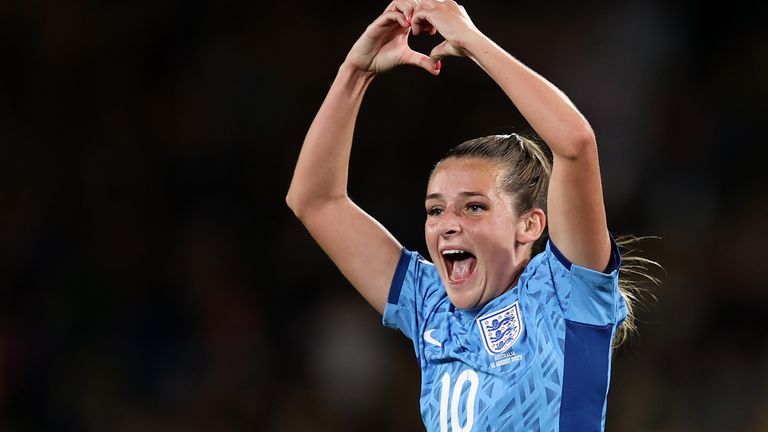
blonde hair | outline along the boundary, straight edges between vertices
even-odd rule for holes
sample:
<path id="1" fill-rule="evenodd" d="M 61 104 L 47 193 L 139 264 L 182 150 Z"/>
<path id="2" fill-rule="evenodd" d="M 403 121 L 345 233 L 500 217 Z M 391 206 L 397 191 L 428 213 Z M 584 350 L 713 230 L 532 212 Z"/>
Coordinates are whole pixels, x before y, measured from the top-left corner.
<path id="1" fill-rule="evenodd" d="M 537 207 L 547 212 L 547 192 L 552 169 L 552 153 L 548 146 L 533 135 L 525 136 L 515 133 L 504 135 L 492 135 L 468 140 L 451 149 L 435 166 L 444 160 L 451 158 L 474 158 L 483 159 L 498 163 L 504 168 L 504 176 L 501 181 L 502 188 L 514 198 L 514 209 L 517 214 L 522 214 Z M 627 235 L 615 238 L 621 254 L 622 264 L 619 271 L 619 290 L 626 303 L 628 314 L 614 336 L 613 347 L 617 347 L 626 341 L 637 329 L 635 313 L 638 305 L 650 298 L 656 299 L 651 292 L 649 285 L 659 285 L 659 279 L 650 273 L 651 268 L 662 269 L 659 264 L 639 255 L 638 244 L 647 237 Z M 541 237 L 534 243 L 532 255 L 543 251 L 548 237 L 545 229 Z"/>
<path id="2" fill-rule="evenodd" d="M 636 310 L 638 306 L 642 306 L 657 299 L 651 289 L 660 285 L 662 280 L 652 274 L 658 271 L 664 271 L 663 267 L 656 261 L 641 256 L 642 251 L 639 247 L 642 241 L 650 239 L 660 239 L 660 237 L 652 236 L 621 235 L 615 238 L 621 254 L 621 265 L 619 271 L 619 290 L 626 303 L 628 314 L 621 326 L 617 329 L 613 342 L 614 349 L 626 342 L 632 335 L 637 333 L 637 325 Z"/>

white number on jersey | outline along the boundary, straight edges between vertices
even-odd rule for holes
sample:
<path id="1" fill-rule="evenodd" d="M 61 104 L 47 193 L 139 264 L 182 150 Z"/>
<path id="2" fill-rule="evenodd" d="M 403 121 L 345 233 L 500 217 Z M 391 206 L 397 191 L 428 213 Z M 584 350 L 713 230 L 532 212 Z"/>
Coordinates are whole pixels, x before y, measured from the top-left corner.
<path id="1" fill-rule="evenodd" d="M 449 373 L 445 373 L 441 379 L 440 414 L 440 432 L 448 432 L 448 408 L 450 399 L 451 432 L 470 432 L 474 422 L 474 409 L 476 396 L 479 384 L 479 376 L 474 370 L 468 369 L 462 372 L 457 379 L 451 396 L 450 389 L 451 379 Z M 466 421 L 464 426 L 460 426 L 459 409 L 459 405 L 462 392 L 464 385 L 469 380 L 469 392 L 466 401 Z"/>

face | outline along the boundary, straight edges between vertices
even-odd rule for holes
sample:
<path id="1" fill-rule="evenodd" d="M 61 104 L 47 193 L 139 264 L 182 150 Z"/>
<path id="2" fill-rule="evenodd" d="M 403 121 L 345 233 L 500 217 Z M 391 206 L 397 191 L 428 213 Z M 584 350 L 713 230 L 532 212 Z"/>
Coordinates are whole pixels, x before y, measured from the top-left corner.
<path id="1" fill-rule="evenodd" d="M 483 159 L 461 158 L 449 158 L 439 164 L 429 182 L 425 204 L 427 212 L 425 235 L 430 255 L 444 283 L 449 297 L 454 306 L 463 309 L 471 309 L 482 306 L 511 288 L 524 263 L 522 254 L 516 246 L 520 221 L 513 209 L 513 198 L 499 188 L 503 172 L 498 164 Z"/>

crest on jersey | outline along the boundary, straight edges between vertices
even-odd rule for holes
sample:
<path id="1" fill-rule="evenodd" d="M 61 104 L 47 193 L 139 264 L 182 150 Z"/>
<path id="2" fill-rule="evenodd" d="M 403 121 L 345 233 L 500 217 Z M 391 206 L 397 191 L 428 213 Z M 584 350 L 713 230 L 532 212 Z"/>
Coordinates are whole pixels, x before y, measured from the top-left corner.
<path id="1" fill-rule="evenodd" d="M 504 353 L 512 347 L 522 333 L 523 324 L 518 302 L 516 300 L 513 304 L 502 309 L 480 317 L 476 320 L 486 349 L 490 354 L 495 355 Z"/>

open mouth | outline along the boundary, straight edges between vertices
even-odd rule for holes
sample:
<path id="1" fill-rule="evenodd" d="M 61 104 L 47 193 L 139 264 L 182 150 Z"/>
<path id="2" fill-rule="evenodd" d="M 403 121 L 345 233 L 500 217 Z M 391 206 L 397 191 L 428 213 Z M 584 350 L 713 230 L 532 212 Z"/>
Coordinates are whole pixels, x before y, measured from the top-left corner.
<path id="1" fill-rule="evenodd" d="M 455 249 L 450 249 L 442 251 L 442 256 L 444 261 L 450 283 L 458 284 L 466 281 L 471 276 L 475 269 L 477 261 L 476 257 L 471 253 L 466 251 Z"/>

